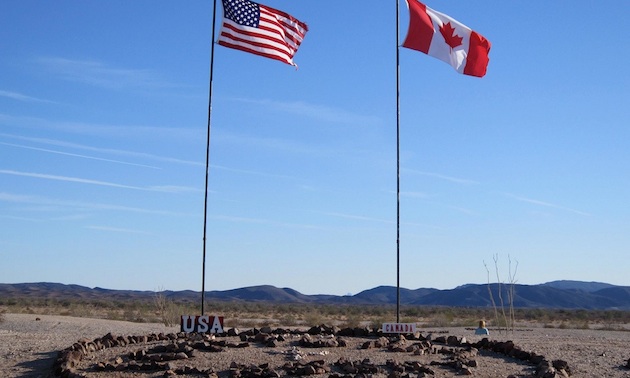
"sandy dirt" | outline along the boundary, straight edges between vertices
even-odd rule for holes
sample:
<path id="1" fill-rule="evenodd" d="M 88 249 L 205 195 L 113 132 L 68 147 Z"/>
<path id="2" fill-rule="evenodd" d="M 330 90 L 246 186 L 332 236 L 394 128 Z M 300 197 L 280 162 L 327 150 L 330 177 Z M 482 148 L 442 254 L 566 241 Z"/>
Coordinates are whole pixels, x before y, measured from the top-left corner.
<path id="1" fill-rule="evenodd" d="M 81 338 L 92 340 L 110 333 L 117 335 L 143 335 L 178 332 L 180 327 L 167 328 L 163 325 L 59 316 L 16 314 L 4 314 L 5 321 L 0 324 L 0 377 L 53 377 L 52 366 L 58 352 L 70 346 Z M 510 340 L 524 351 L 535 352 L 551 360 L 561 359 L 567 362 L 573 377 L 591 377 L 630 378 L 630 369 L 625 367 L 630 357 L 630 332 L 594 330 L 554 329 L 533 326 L 500 333 L 491 329 L 490 340 L 505 341 Z M 294 350 L 300 336 L 289 336 L 274 348 L 254 344 L 246 348 L 229 348 L 217 353 L 197 353 L 194 358 L 172 362 L 173 366 L 190 366 L 202 369 L 212 369 L 221 377 L 225 377 L 232 362 L 241 365 L 258 365 L 267 363 L 283 375 L 281 367 L 290 360 L 289 351 Z M 433 361 L 444 361 L 446 355 L 415 355 L 411 353 L 395 353 L 381 348 L 361 349 L 360 345 L 375 338 L 349 338 L 347 347 L 329 348 L 300 348 L 304 355 L 303 361 L 320 360 L 331 366 L 341 358 L 351 361 L 361 361 L 368 358 L 373 364 L 384 365 L 388 359 L 403 362 L 416 362 L 430 367 L 435 378 L 460 376 L 461 372 L 445 366 L 429 365 Z M 490 352 L 481 351 L 474 358 L 478 365 L 471 369 L 473 377 L 491 378 L 506 377 L 534 377 L 535 366 Z M 111 348 L 93 353 L 77 367 L 80 373 L 88 377 L 163 377 L 165 372 L 130 373 L 95 372 L 94 368 L 97 363 L 107 363 L 141 348 L 149 348 L 161 342 L 155 342 L 150 345 L 133 345 Z M 481 339 L 472 330 L 464 328 L 441 328 L 437 329 L 419 329 L 423 335 L 433 335 L 462 336 L 472 343 Z M 231 341 L 238 343 L 240 339 L 236 337 Z M 374 374 L 376 378 L 386 374 Z M 328 377 L 329 373 L 317 376 Z"/>

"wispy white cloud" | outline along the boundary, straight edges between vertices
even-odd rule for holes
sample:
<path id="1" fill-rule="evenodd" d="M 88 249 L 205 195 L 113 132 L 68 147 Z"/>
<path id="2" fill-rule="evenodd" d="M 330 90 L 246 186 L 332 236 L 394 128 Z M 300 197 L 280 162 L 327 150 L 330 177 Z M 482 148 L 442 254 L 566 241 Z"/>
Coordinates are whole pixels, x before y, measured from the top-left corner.
<path id="1" fill-rule="evenodd" d="M 328 189 L 323 189 L 322 187 L 306 184 L 301 184 L 303 185 L 298 185 L 298 188 L 304 191 L 311 192 L 329 192 L 332 190 Z"/>
<path id="2" fill-rule="evenodd" d="M 390 220 L 386 219 L 377 218 L 369 217 L 353 214 L 330 212 L 314 212 L 316 213 L 329 216 L 346 219 L 366 222 L 373 223 L 380 223 L 390 225 L 396 224 L 396 219 L 394 218 Z M 437 226 L 429 224 L 413 222 L 409 222 L 402 220 L 400 222 L 401 225 L 417 227 L 425 228 L 440 229 Z"/>
<path id="3" fill-rule="evenodd" d="M 423 192 L 417 192 L 401 191 L 400 194 L 401 197 L 416 198 L 420 198 L 425 199 L 430 197 L 429 195 Z M 391 193 L 396 193 L 393 191 L 391 191 Z"/>
<path id="4" fill-rule="evenodd" d="M 199 161 L 189 160 L 134 151 L 97 147 L 54 139 L 30 137 L 4 133 L 0 133 L 0 137 L 24 141 L 32 143 L 91 152 L 102 154 L 167 163 L 202 167 L 205 166 L 205 161 Z M 161 169 L 163 168 L 152 165 L 86 155 L 67 152 L 4 142 L 0 142 L 0 145 L 4 145 L 19 148 L 35 150 L 50 153 L 109 162 L 143 167 L 155 169 Z M 282 175 L 266 172 L 233 168 L 221 165 L 211 164 L 211 169 L 222 170 L 241 174 L 286 179 L 292 179 L 292 176 Z"/>
<path id="5" fill-rule="evenodd" d="M 348 219 L 363 221 L 383 223 L 388 224 L 390 224 L 395 223 L 391 220 L 388 220 L 370 217 L 363 216 L 359 215 L 342 213 L 330 212 L 315 212 L 317 213 L 334 217 Z"/>
<path id="6" fill-rule="evenodd" d="M 41 173 L 27 172 L 8 170 L 0 170 L 0 174 L 27 177 L 40 179 L 75 183 L 110 187 L 144 191 L 167 192 L 173 193 L 175 186 L 162 186 L 142 187 L 122 184 L 104 181 L 95 180 L 76 177 L 54 175 Z M 176 187 L 178 188 L 176 192 L 180 193 L 184 191 L 184 187 Z M 186 188 L 186 191 L 197 191 L 197 188 Z"/>
<path id="7" fill-rule="evenodd" d="M 182 186 L 170 185 L 165 185 L 161 186 L 153 186 L 149 187 L 149 190 L 160 192 L 173 193 L 198 193 L 203 191 L 202 189 L 198 188 Z"/>
<path id="8" fill-rule="evenodd" d="M 233 172 L 241 174 L 251 175 L 267 177 L 286 179 L 290 179 L 293 177 L 285 175 L 281 175 L 265 172 L 240 169 L 232 168 L 220 165 L 210 164 L 211 169 L 225 170 L 226 171 Z"/>
<path id="9" fill-rule="evenodd" d="M 165 80 L 158 72 L 148 69 L 137 69 L 117 67 L 111 66 L 104 62 L 93 60 L 87 60 L 71 59 L 60 57 L 39 57 L 35 61 L 49 72 L 57 75 L 66 80 L 97 86 L 109 89 L 135 89 L 150 90 L 158 88 L 176 87 L 176 85 Z"/>
<path id="10" fill-rule="evenodd" d="M 256 218 L 242 217 L 235 216 L 215 215 L 210 215 L 209 218 L 239 223 L 265 224 L 272 224 L 273 222 L 269 220 Z"/>
<path id="11" fill-rule="evenodd" d="M 160 169 L 160 168 L 153 166 L 117 160 L 103 158 L 92 156 L 77 154 L 55 150 L 34 147 L 10 143 L 0 142 L 0 146 L 1 145 L 9 146 L 17 148 L 33 150 L 43 152 L 81 158 L 85 159 L 101 161 L 119 164 L 136 166 L 155 169 Z"/>
<path id="12" fill-rule="evenodd" d="M 118 156 L 170 163 L 197 166 L 204 166 L 205 162 L 182 159 L 134 151 L 97 147 L 81 144 L 54 139 L 31 137 L 2 133 L 0 133 L 0 137 L 14 139 L 33 143 L 78 150 Z M 158 168 L 153 166 L 130 162 L 120 162 L 126 164 L 144 166 L 152 168 Z M 86 157 L 99 160 L 101 158 L 90 157 Z M 57 152 L 64 154 L 69 154 L 71 153 Z M 0 113 L 0 123 L 2 116 Z"/>
<path id="13" fill-rule="evenodd" d="M 38 222 L 42 220 L 30 217 L 15 216 L 9 215 L 0 215 L 0 218 L 14 220 L 19 221 L 34 222 Z"/>
<path id="14" fill-rule="evenodd" d="M 447 181 L 458 184 L 467 185 L 476 185 L 480 183 L 473 180 L 455 177 L 445 175 L 437 173 L 421 171 L 410 169 L 401 168 L 401 170 L 405 172 L 420 175 L 436 178 L 442 180 Z"/>
<path id="15" fill-rule="evenodd" d="M 0 201 L 15 203 L 30 203 L 33 199 L 35 197 L 25 195 L 13 194 L 4 192 L 0 192 Z"/>
<path id="16" fill-rule="evenodd" d="M 410 198 L 422 199 L 424 203 L 428 203 L 432 204 L 466 214 L 471 215 L 478 214 L 474 211 L 463 207 L 445 204 L 432 200 L 435 196 L 422 192 L 400 192 L 401 197 Z M 390 193 L 395 194 L 395 191 L 390 191 Z"/>
<path id="17" fill-rule="evenodd" d="M 216 220 L 232 222 L 237 223 L 248 223 L 253 224 L 268 225 L 276 227 L 290 228 L 307 229 L 321 229 L 321 227 L 310 225 L 292 223 L 280 222 L 268 219 L 253 218 L 245 217 L 232 216 L 218 215 L 210 215 L 209 218 Z"/>
<path id="18" fill-rule="evenodd" d="M 16 116 L 0 113 L 0 124 L 21 129 L 46 130 L 82 135 L 89 135 L 103 137 L 114 137 L 119 138 L 123 137 L 150 138 L 159 138 L 173 140 L 184 140 L 197 141 L 205 138 L 205 130 L 201 128 L 173 127 L 150 126 L 140 125 L 113 125 L 81 122 L 63 121 L 53 121 L 36 117 Z"/>
<path id="19" fill-rule="evenodd" d="M 250 104 L 254 104 L 269 109 L 282 112 L 306 117 L 327 122 L 346 124 L 372 125 L 381 124 L 381 119 L 375 116 L 366 115 L 361 113 L 354 113 L 342 109 L 321 105 L 313 104 L 301 101 L 286 101 L 262 100 L 247 98 L 234 98 L 233 100 Z"/>
<path id="20" fill-rule="evenodd" d="M 34 97 L 26 95 L 16 92 L 1 90 L 0 91 L 0 97 L 10 98 L 11 99 L 19 101 L 28 102 L 54 103 L 56 102 L 48 100 L 47 100 Z"/>
<path id="21" fill-rule="evenodd" d="M 193 214 L 151 209 L 125 206 L 110 204 L 89 202 L 66 200 L 55 199 L 44 197 L 9 193 L 5 192 L 0 192 L 0 201 L 8 203 L 17 204 L 36 205 L 40 210 L 45 209 L 58 211 L 63 208 L 75 211 L 113 211 L 173 216 L 198 216 L 198 214 Z"/>
<path id="22" fill-rule="evenodd" d="M 326 148 L 327 146 L 309 144 L 301 141 L 294 141 L 270 137 L 263 137 L 239 134 L 231 132 L 223 132 L 215 138 L 225 145 L 229 144 L 241 146 L 241 148 L 246 147 L 256 148 L 274 151 L 280 151 L 304 156 L 306 153 L 310 156 L 331 158 L 331 156 L 337 156 L 340 152 L 331 148 Z"/>
<path id="23" fill-rule="evenodd" d="M 117 233 L 142 234 L 151 234 L 150 232 L 132 229 L 103 226 L 85 226 L 85 228 L 95 230 Z"/>
<path id="24" fill-rule="evenodd" d="M 578 210 L 572 208 L 566 207 L 551 203 L 529 198 L 523 197 L 508 193 L 504 193 L 505 196 L 514 199 L 518 201 L 524 202 L 536 205 L 570 212 L 577 214 L 586 216 L 590 216 L 591 214 Z"/>
<path id="25" fill-rule="evenodd" d="M 458 206 L 449 205 L 445 206 L 448 208 L 464 214 L 470 215 L 474 215 L 478 214 L 477 212 L 470 209 Z"/>
<path id="26" fill-rule="evenodd" d="M 85 220 L 89 218 L 89 215 L 86 213 L 78 213 L 74 214 L 70 214 L 57 216 L 51 218 L 51 220 L 58 221 L 80 221 Z"/>

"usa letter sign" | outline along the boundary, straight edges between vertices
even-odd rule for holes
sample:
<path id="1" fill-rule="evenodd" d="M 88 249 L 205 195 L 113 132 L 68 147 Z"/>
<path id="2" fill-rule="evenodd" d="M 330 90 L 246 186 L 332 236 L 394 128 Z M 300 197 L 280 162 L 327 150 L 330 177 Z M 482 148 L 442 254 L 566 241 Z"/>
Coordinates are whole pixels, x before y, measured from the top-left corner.
<path id="1" fill-rule="evenodd" d="M 416 323 L 383 323 L 382 328 L 383 333 L 416 333 Z"/>
<path id="2" fill-rule="evenodd" d="M 190 333 L 223 333 L 223 320 L 224 320 L 222 316 L 209 316 L 207 315 L 201 316 L 181 315 L 181 332 Z"/>

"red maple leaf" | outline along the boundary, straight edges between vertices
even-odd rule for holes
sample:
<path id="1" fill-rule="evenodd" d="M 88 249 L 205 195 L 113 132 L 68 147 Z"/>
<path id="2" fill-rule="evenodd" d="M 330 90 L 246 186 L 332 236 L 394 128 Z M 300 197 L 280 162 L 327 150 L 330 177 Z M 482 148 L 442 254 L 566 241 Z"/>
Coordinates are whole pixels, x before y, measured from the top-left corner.
<path id="1" fill-rule="evenodd" d="M 455 29 L 451 26 L 450 22 L 442 25 L 439 30 L 443 37 L 446 43 L 452 48 L 462 45 L 463 38 L 455 34 Z"/>

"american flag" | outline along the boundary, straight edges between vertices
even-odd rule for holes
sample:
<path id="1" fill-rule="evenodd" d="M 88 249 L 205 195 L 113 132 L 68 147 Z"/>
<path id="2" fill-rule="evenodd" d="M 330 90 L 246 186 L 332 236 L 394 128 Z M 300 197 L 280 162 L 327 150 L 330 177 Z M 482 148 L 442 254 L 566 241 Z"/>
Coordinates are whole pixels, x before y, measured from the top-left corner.
<path id="1" fill-rule="evenodd" d="M 293 57 L 297 51 L 308 30 L 307 25 L 286 13 L 248 0 L 223 0 L 224 18 L 218 42 L 221 45 L 278 60 L 294 66 Z"/>

